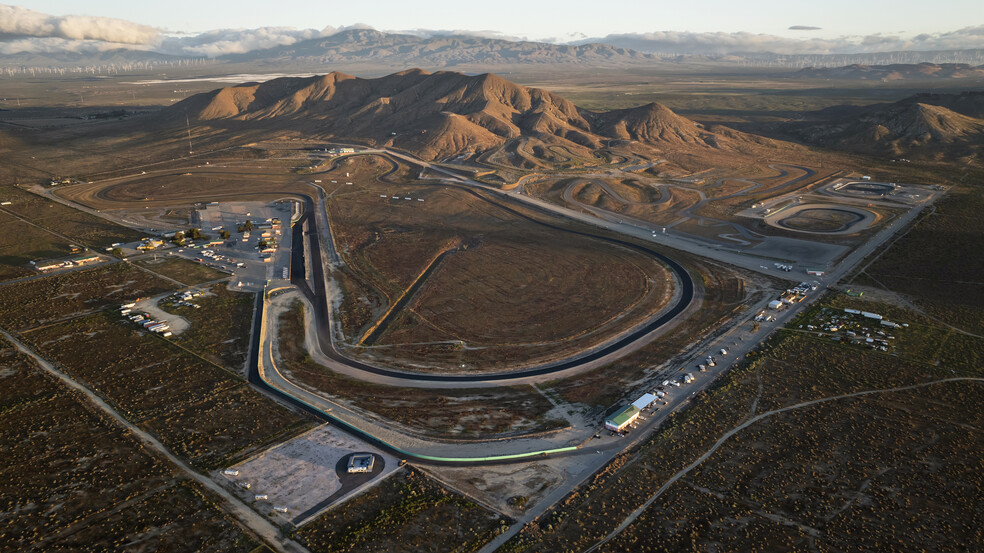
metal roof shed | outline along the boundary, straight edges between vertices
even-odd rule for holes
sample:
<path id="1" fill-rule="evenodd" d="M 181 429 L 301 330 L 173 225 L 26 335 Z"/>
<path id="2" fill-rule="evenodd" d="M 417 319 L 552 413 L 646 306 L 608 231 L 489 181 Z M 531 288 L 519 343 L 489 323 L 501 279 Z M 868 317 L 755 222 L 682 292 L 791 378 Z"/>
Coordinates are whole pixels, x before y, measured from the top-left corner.
<path id="1" fill-rule="evenodd" d="M 640 410 L 647 408 L 650 404 L 657 400 L 657 395 L 647 393 L 632 403 L 632 407 L 633 406 Z"/>

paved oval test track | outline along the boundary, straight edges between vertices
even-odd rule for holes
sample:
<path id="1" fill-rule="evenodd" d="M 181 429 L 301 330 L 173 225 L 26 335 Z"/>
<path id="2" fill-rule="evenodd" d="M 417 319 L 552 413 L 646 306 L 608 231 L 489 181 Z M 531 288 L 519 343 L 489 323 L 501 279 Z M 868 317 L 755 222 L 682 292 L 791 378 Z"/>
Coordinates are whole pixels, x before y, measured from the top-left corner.
<path id="1" fill-rule="evenodd" d="M 678 279 L 681 292 L 677 302 L 656 319 L 607 345 L 583 355 L 552 364 L 547 364 L 527 369 L 499 373 L 472 375 L 448 375 L 404 372 L 371 365 L 344 356 L 335 349 L 331 336 L 331 325 L 322 263 L 312 263 L 312 274 L 316 290 L 312 290 L 305 279 L 303 236 L 307 234 L 313 238 L 310 242 L 313 259 L 322 259 L 317 219 L 314 215 L 314 200 L 306 196 L 304 214 L 292 225 L 291 283 L 297 286 L 313 305 L 319 343 L 324 354 L 335 361 L 365 372 L 388 377 L 410 380 L 442 382 L 475 382 L 500 381 L 545 375 L 569 369 L 597 360 L 613 353 L 663 326 L 687 309 L 693 300 L 695 293 L 694 282 L 687 270 L 674 260 L 660 253 L 643 246 L 622 240 L 564 228 L 537 220 L 509 207 L 493 201 L 467 187 L 451 185 L 512 214 L 537 224 L 561 231 L 614 243 L 655 258 L 666 264 Z M 308 223 L 309 231 L 304 233 L 304 223 Z"/>

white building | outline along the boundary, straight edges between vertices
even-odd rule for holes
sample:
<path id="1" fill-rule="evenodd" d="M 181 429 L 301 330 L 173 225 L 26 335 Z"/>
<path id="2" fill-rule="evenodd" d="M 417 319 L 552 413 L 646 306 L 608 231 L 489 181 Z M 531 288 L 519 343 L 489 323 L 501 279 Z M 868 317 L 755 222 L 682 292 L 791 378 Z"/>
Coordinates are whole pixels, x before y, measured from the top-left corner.
<path id="1" fill-rule="evenodd" d="M 374 454 L 355 454 L 350 458 L 347 469 L 347 473 L 371 473 L 374 465 Z"/>

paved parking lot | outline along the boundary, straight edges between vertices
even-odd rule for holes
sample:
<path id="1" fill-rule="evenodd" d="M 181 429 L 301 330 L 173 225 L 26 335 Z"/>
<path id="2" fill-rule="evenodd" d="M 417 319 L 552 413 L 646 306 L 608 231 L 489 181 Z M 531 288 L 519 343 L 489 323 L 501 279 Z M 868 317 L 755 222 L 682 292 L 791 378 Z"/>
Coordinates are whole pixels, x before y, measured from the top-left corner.
<path id="1" fill-rule="evenodd" d="M 283 271 L 289 264 L 291 234 L 290 225 L 292 202 L 263 203 L 259 202 L 225 202 L 217 204 L 209 204 L 197 211 L 198 223 L 202 231 L 214 240 L 221 240 L 219 234 L 225 229 L 231 236 L 218 246 L 206 248 L 214 253 L 214 258 L 203 254 L 204 249 L 184 248 L 171 249 L 168 253 L 196 260 L 213 267 L 231 272 L 234 276 L 229 286 L 245 291 L 260 291 L 268 281 L 283 278 Z M 269 255 L 271 262 L 262 259 L 258 246 L 261 240 L 277 243 L 276 252 Z M 279 235 L 275 229 L 259 229 L 258 225 L 269 223 L 275 218 L 281 221 Z M 253 222 L 254 228 L 249 232 L 238 232 L 238 228 L 247 221 Z M 261 236 L 269 231 L 270 237 Z"/>

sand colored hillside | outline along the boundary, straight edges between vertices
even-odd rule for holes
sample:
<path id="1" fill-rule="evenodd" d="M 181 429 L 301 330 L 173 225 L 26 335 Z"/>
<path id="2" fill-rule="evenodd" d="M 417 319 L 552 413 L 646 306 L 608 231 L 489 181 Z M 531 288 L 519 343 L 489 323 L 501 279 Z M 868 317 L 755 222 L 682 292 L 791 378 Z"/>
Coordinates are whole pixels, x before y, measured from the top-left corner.
<path id="1" fill-rule="evenodd" d="M 248 83 L 193 96 L 163 111 L 160 116 L 165 124 L 183 125 L 187 114 L 195 125 L 208 125 L 227 130 L 292 131 L 315 137 L 406 149 L 428 159 L 439 159 L 463 153 L 478 153 L 500 146 L 509 140 L 525 136 L 584 155 L 615 140 L 638 143 L 664 151 L 685 150 L 694 156 L 703 151 L 744 152 L 752 148 L 793 146 L 723 128 L 708 129 L 656 103 L 625 110 L 594 112 L 579 108 L 570 101 L 541 89 L 524 87 L 492 74 L 472 76 L 454 72 L 429 73 L 415 68 L 372 80 L 339 73 L 307 78 L 281 78 L 262 83 Z"/>

